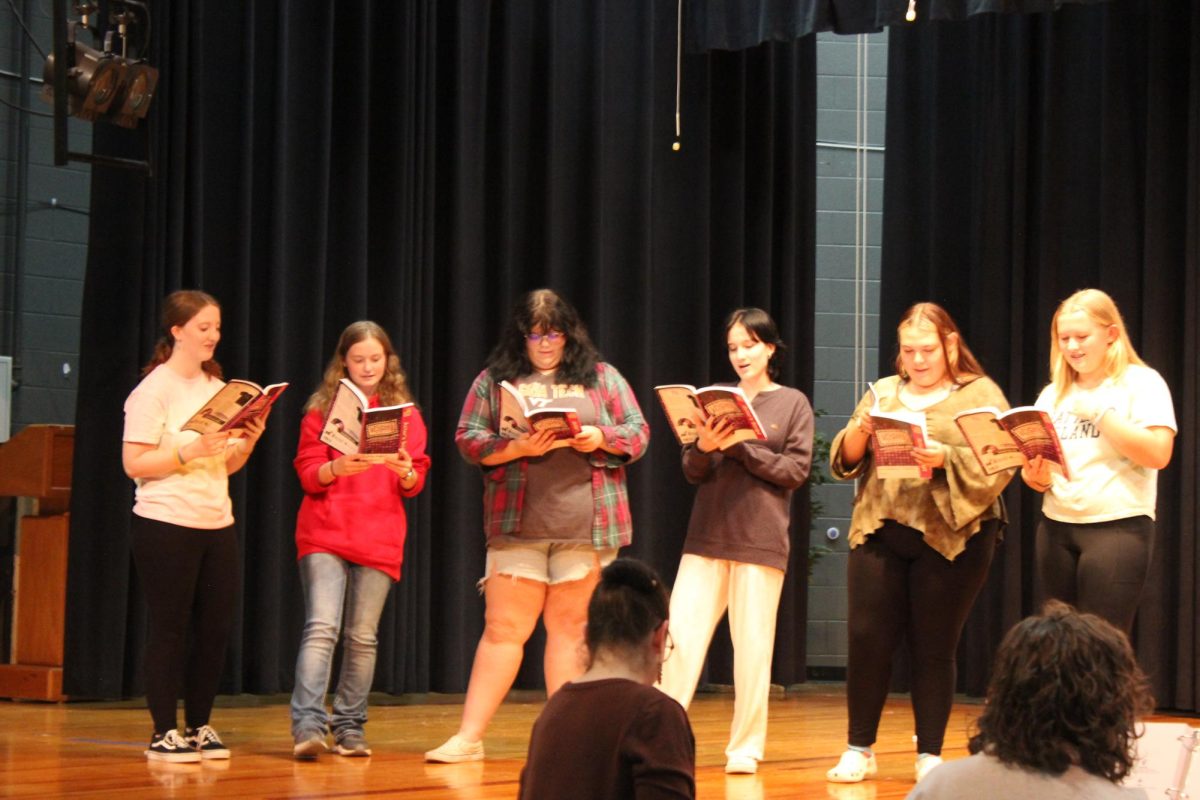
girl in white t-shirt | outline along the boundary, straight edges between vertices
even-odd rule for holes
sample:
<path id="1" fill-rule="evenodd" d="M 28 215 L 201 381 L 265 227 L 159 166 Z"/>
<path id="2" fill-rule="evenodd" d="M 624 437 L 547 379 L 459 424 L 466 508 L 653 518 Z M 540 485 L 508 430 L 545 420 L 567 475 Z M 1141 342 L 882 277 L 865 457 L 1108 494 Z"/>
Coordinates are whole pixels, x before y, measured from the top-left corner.
<path id="1" fill-rule="evenodd" d="M 1021 471 L 1026 484 L 1045 495 L 1036 542 L 1037 570 L 1045 596 L 1071 603 L 1083 611 L 1099 615 L 1128 633 L 1131 629 L 1146 577 L 1153 540 L 1158 471 L 1168 465 L 1177 428 L 1169 389 L 1159 373 L 1144 364 L 1135 352 L 1118 309 L 1110 297 L 1098 289 L 1082 289 L 1059 305 L 1051 325 L 1051 382 L 1041 393 L 1036 404 L 1051 413 L 1072 478 L 1054 473 L 1037 457 Z"/>
<path id="2" fill-rule="evenodd" d="M 148 607 L 148 639 L 145 654 L 146 695 L 155 730 L 146 754 L 149 760 L 181 762 L 228 758 L 230 754 L 208 722 L 221 674 L 227 642 L 232 625 L 240 570 L 237 544 L 227 478 L 243 466 L 265 428 L 266 414 L 246 425 L 243 436 L 232 440 L 228 432 L 202 435 L 180 429 L 223 385 L 221 369 L 212 356 L 220 335 L 220 308 L 210 294 L 189 290 L 173 292 L 163 303 L 163 335 L 143 373 L 143 379 L 126 400 L 122 455 L 124 470 L 136 485 L 131 532 L 133 556 Z M 176 705 L 182 693 L 187 728 L 183 737 L 177 730 Z"/>

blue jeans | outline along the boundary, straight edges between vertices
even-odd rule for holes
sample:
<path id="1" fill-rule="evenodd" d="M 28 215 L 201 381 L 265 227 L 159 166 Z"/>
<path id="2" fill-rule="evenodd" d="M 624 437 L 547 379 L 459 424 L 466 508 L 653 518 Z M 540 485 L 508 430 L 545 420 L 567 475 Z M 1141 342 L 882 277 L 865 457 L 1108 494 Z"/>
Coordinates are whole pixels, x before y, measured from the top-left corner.
<path id="1" fill-rule="evenodd" d="M 328 553 L 314 553 L 300 559 L 300 575 L 305 597 L 306 619 L 296 666 L 295 683 L 291 701 L 292 733 L 295 738 L 314 733 L 322 735 L 330 728 L 338 739 L 350 732 L 361 732 L 367 720 L 367 700 L 374 676 L 378 623 L 392 583 L 391 577 L 379 570 L 355 564 Z M 324 706 L 339 629 L 343 634 L 344 648 L 332 716 L 327 715 Z"/>

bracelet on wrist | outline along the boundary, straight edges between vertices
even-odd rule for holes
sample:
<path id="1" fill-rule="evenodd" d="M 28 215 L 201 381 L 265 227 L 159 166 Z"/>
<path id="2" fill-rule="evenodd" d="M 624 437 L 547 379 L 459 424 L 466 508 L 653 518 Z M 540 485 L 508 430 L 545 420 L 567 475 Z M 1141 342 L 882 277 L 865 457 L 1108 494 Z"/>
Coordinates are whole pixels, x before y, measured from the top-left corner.
<path id="1" fill-rule="evenodd" d="M 175 448 L 175 457 L 181 467 L 187 464 L 182 454 L 182 446 Z"/>
<path id="2" fill-rule="evenodd" d="M 328 462 L 331 479 L 336 479 L 338 476 L 335 468 L 336 460 L 332 460 Z"/>
<path id="3" fill-rule="evenodd" d="M 1094 426 L 1099 426 L 1100 422 L 1106 414 L 1112 411 L 1116 411 L 1114 407 L 1109 406 L 1100 411 L 1096 416 L 1093 422 Z"/>

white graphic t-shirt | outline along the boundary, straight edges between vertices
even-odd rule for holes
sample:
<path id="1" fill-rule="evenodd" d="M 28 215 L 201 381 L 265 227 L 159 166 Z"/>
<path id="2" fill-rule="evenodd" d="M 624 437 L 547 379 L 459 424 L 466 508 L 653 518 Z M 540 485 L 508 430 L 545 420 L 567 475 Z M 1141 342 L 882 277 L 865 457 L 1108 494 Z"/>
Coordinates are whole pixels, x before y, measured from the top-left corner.
<path id="1" fill-rule="evenodd" d="M 1144 515 L 1153 519 L 1155 515 L 1158 470 L 1140 466 L 1120 455 L 1092 422 L 1075 416 L 1070 410 L 1077 397 L 1087 397 L 1097 409 L 1112 408 L 1108 412 L 1141 427 L 1163 427 L 1177 431 L 1170 390 L 1158 372 L 1146 366 L 1130 365 L 1119 378 L 1109 378 L 1095 388 L 1085 390 L 1073 384 L 1060 399 L 1051 383 L 1040 393 L 1036 406 L 1050 412 L 1072 476 L 1070 481 L 1055 473 L 1051 488 L 1043 497 L 1043 512 L 1047 518 L 1068 523 L 1094 523 Z"/>

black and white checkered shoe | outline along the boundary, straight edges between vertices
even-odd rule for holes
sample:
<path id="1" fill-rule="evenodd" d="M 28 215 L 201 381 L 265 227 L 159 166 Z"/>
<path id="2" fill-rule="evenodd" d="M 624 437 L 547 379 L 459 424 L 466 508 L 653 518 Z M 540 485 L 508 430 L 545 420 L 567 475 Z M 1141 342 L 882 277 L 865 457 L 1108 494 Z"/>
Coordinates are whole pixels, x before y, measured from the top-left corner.
<path id="1" fill-rule="evenodd" d="M 206 724 L 194 729 L 187 729 L 186 740 L 200 755 L 204 759 L 230 759 L 230 751 L 226 748 L 213 728 Z"/>
<path id="2" fill-rule="evenodd" d="M 174 729 L 162 734 L 155 734 L 145 752 L 147 760 L 181 763 L 188 762 L 199 762 L 202 754 Z"/>

